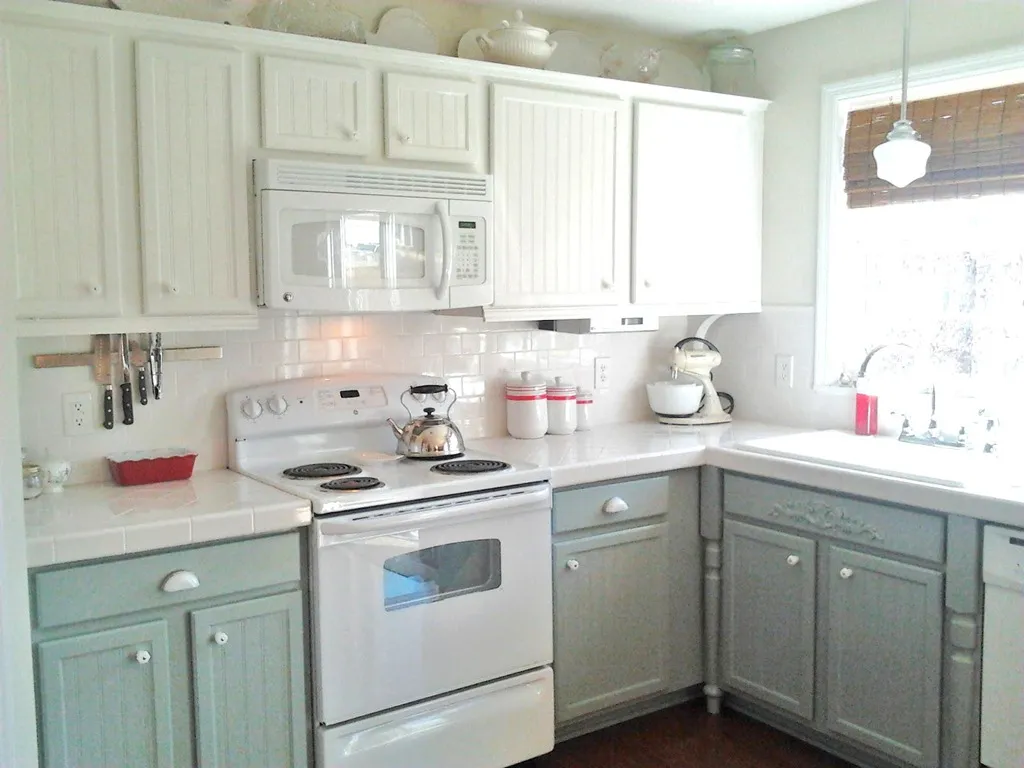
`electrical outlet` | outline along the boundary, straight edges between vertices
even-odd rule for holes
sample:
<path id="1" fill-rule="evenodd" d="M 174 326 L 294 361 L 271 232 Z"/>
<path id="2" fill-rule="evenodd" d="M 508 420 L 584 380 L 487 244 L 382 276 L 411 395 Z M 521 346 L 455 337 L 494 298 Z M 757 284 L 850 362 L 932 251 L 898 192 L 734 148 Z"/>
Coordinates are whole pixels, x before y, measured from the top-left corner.
<path id="1" fill-rule="evenodd" d="M 63 395 L 63 427 L 65 436 L 75 436 L 89 433 L 94 429 L 95 419 L 93 393 L 87 392 L 83 393 L 68 393 Z"/>
<path id="2" fill-rule="evenodd" d="M 595 358 L 595 367 L 594 371 L 595 387 L 598 390 L 609 390 L 611 381 L 611 358 L 607 357 Z"/>
<path id="3" fill-rule="evenodd" d="M 794 356 L 787 354 L 777 354 L 775 360 L 775 383 L 777 387 L 784 388 L 792 388 L 794 385 Z"/>

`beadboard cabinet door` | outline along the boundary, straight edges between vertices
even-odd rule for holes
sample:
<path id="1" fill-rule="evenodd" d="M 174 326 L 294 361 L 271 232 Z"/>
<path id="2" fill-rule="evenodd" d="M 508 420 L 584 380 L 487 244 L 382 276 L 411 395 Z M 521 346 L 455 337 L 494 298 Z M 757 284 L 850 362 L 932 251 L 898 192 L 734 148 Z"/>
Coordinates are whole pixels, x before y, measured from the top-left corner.
<path id="1" fill-rule="evenodd" d="M 630 260 L 630 132 L 628 104 L 620 98 L 498 84 L 493 87 L 492 150 L 496 208 L 495 264 L 495 307 L 560 307 L 621 305 L 629 302 Z"/>
<path id="2" fill-rule="evenodd" d="M 931 768 L 939 763 L 943 611 L 943 576 L 936 571 L 833 546 L 828 551 L 827 724 L 830 729 L 912 765 Z"/>
<path id="3" fill-rule="evenodd" d="M 267 148 L 357 156 L 368 156 L 374 135 L 379 139 L 379 130 L 371 130 L 368 112 L 368 72 L 361 67 L 269 56 L 261 58 L 262 123 L 263 146 Z"/>
<path id="4" fill-rule="evenodd" d="M 119 142 L 129 140 L 116 131 L 118 105 L 115 100 L 113 38 L 107 33 L 5 23 L 0 28 L 1 78 L 0 117 L 4 124 L 3 151 L 8 152 L 10 178 L 3 183 L 8 186 L 13 226 L 6 237 L 13 252 L 12 266 L 18 318 L 116 317 L 122 314 L 120 275 L 121 245 L 117 211 Z"/>
<path id="5" fill-rule="evenodd" d="M 137 78 L 144 311 L 151 315 L 255 314 L 251 282 L 247 192 L 248 157 L 245 142 L 245 55 L 238 51 L 142 40 L 137 45 Z"/>
<path id="6" fill-rule="evenodd" d="M 557 722 L 564 722 L 668 689 L 669 682 L 668 659 L 671 644 L 670 619 L 668 524 L 663 523 L 607 533 L 603 533 L 555 544 L 553 561 L 555 621 L 555 705 Z"/>
<path id="7" fill-rule="evenodd" d="M 731 520 L 725 520 L 723 535 L 723 676 L 727 687 L 750 695 L 808 720 L 814 716 L 815 664 L 816 544 L 813 540 Z"/>
<path id="8" fill-rule="evenodd" d="M 206 768 L 297 768 L 307 765 L 305 692 L 301 592 L 295 591 L 196 611 L 191 614 L 194 667 L 196 738 L 199 763 Z"/>
<path id="9" fill-rule="evenodd" d="M 171 768 L 185 759 L 182 755 L 177 764 L 173 753 L 167 624 L 163 621 L 155 621 L 111 630 L 39 643 L 37 649 L 42 751 L 45 768 L 82 768 L 86 766 L 103 766 L 107 768 Z"/>
<path id="10" fill-rule="evenodd" d="M 633 301 L 640 304 L 677 306 L 682 310 L 704 313 L 760 310 L 761 295 L 761 240 L 763 115 L 725 112 L 681 106 L 640 103 L 636 105 L 634 208 Z"/>
<path id="11" fill-rule="evenodd" d="M 472 82 L 447 78 L 388 72 L 385 76 L 385 154 L 389 159 L 476 165 L 481 155 L 482 134 L 481 127 L 484 109 L 482 86 Z"/>

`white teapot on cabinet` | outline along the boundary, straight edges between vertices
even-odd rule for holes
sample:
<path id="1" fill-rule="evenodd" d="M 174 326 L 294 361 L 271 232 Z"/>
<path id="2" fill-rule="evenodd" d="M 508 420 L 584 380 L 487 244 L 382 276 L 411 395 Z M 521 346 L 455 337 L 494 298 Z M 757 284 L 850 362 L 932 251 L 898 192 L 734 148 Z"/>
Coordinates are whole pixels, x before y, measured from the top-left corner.
<path id="1" fill-rule="evenodd" d="M 557 41 L 548 41 L 549 31 L 542 28 L 531 26 L 524 21 L 522 10 L 516 10 L 514 22 L 502 21 L 502 26 L 486 34 L 477 36 L 477 41 L 485 57 L 490 61 L 533 68 L 544 68 L 557 46 Z"/>

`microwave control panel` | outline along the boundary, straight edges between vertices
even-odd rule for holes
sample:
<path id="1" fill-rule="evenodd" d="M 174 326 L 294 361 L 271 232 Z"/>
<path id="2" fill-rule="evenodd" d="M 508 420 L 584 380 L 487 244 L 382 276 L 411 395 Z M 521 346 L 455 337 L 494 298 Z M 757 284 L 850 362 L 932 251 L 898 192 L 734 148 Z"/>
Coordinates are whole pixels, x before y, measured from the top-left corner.
<path id="1" fill-rule="evenodd" d="M 453 220 L 454 252 L 452 279 L 452 285 L 473 285 L 484 284 L 486 277 L 486 242 L 485 219 L 454 216 Z"/>

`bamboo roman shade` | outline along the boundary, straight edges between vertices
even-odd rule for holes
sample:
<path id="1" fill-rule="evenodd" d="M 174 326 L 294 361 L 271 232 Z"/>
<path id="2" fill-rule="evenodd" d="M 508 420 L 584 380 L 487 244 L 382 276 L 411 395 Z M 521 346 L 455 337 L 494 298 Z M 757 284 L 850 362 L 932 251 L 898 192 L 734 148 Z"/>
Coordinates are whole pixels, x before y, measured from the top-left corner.
<path id="1" fill-rule="evenodd" d="M 899 103 L 849 113 L 845 141 L 844 174 L 848 208 L 861 208 L 904 202 L 914 202 L 1024 192 L 1024 83 L 1014 85 L 956 94 L 908 103 L 908 116 L 924 141 L 933 147 L 927 174 L 901 190 L 878 178 L 872 150 L 881 144 L 899 116 Z"/>

